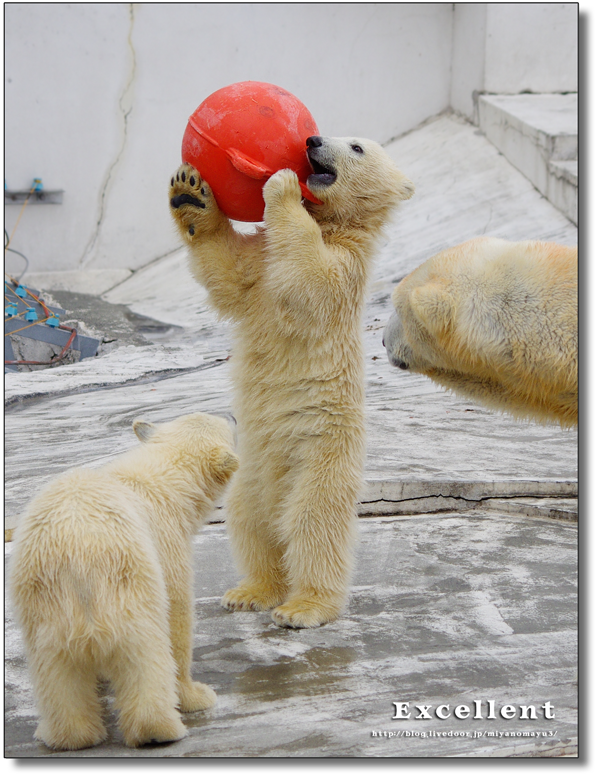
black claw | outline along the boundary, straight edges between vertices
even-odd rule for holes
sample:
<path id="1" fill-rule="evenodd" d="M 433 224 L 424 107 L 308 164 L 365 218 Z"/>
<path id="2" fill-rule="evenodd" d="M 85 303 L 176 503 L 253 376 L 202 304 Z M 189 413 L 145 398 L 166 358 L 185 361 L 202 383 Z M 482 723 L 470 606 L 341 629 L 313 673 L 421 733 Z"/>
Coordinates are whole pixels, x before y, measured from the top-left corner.
<path id="1" fill-rule="evenodd" d="M 186 177 L 184 170 L 181 174 L 181 178 L 182 182 L 185 182 L 186 178 Z"/>
<path id="2" fill-rule="evenodd" d="M 195 233 L 195 229 L 193 225 L 191 225 L 188 230 L 190 235 L 193 236 Z"/>
<path id="3" fill-rule="evenodd" d="M 175 185 L 174 184 L 174 179 L 172 176 L 171 181 L 171 186 Z"/>
<path id="4" fill-rule="evenodd" d="M 203 195 L 207 194 L 206 193 L 204 188 L 201 188 L 201 194 Z"/>
<path id="5" fill-rule="evenodd" d="M 191 186 L 195 186 L 195 181 L 196 183 L 194 176 L 191 176 L 189 180 L 189 182 Z"/>

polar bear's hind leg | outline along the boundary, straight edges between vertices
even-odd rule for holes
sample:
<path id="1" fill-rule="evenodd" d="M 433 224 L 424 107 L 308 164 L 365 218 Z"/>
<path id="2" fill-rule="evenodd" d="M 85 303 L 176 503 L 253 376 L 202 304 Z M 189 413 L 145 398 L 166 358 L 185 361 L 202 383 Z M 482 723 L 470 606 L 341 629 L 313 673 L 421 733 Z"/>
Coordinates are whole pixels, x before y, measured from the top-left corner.
<path id="1" fill-rule="evenodd" d="M 102 719 L 102 706 L 97 691 L 97 677 L 90 665 L 78 665 L 72 654 L 56 649 L 39 649 L 32 652 L 30 658 L 30 668 L 35 679 L 38 700 L 42 714 L 42 719 L 35 733 L 35 738 L 45 743 L 49 748 L 61 750 L 77 750 L 97 745 L 107 738 L 107 732 Z"/>
<path id="2" fill-rule="evenodd" d="M 221 603 L 227 610 L 260 611 L 270 610 L 284 601 L 288 593 L 288 585 L 283 568 L 283 558 L 284 548 L 275 533 L 275 526 L 278 496 L 276 491 L 277 485 L 271 478 L 265 484 L 252 463 L 243 463 L 232 484 L 228 504 L 228 520 L 230 535 L 240 567 L 245 577 L 238 586 L 226 592 Z M 265 489 L 270 494 L 268 499 L 265 495 Z"/>
<path id="3" fill-rule="evenodd" d="M 361 482 L 360 469 L 353 459 L 339 453 L 348 445 L 341 441 L 338 447 L 334 438 L 323 438 L 304 465 L 288 498 L 282 516 L 280 530 L 287 547 L 284 557 L 284 565 L 290 585 L 290 592 L 285 603 L 272 611 L 272 619 L 281 627 L 310 628 L 335 620 L 339 615 L 345 603 L 351 574 L 356 522 L 356 500 Z"/>

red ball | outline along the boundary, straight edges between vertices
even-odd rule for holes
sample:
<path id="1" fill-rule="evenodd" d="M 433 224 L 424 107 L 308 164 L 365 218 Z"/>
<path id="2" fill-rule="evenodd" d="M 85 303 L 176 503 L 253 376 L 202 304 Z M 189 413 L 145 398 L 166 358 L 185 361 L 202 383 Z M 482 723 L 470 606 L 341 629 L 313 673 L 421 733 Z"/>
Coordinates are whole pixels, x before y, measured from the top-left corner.
<path id="1" fill-rule="evenodd" d="M 297 173 L 304 198 L 320 203 L 306 186 L 306 179 L 313 172 L 306 156 L 306 138 L 319 134 L 316 123 L 307 109 L 293 94 L 275 85 L 261 82 L 247 81 L 230 85 L 215 92 L 205 99 L 189 119 L 182 142 L 182 159 L 196 168 L 202 177 L 209 183 L 221 211 L 231 219 L 250 222 L 262 221 L 264 212 L 263 187 L 267 179 L 279 169 L 289 168 Z"/>

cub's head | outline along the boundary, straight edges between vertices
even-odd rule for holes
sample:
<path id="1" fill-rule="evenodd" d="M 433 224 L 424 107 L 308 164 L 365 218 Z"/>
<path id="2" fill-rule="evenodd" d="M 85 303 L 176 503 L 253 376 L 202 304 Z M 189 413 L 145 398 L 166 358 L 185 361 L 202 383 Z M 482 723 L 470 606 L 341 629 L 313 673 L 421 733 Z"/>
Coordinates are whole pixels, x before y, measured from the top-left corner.
<path id="1" fill-rule="evenodd" d="M 401 201 L 410 198 L 414 192 L 413 184 L 396 166 L 380 145 L 370 140 L 354 138 L 333 138 L 313 136 L 307 139 L 307 157 L 314 171 L 307 179 L 307 187 L 323 204 L 319 206 L 306 201 L 306 207 L 317 220 L 358 221 L 362 222 L 383 221 L 391 209 Z"/>
<path id="2" fill-rule="evenodd" d="M 388 323 L 384 336 L 384 342 L 391 364 L 399 368 L 422 373 L 433 379 L 443 377 L 447 381 L 475 374 L 483 375 L 484 362 L 510 362 L 512 358 L 502 325 L 498 325 L 495 310 L 505 308 L 507 303 L 501 278 L 507 242 L 494 238 L 480 237 L 441 251 L 421 264 L 402 280 L 393 291 L 391 299 L 395 310 Z"/>
<path id="3" fill-rule="evenodd" d="M 220 491 L 227 483 L 239 466 L 239 460 L 234 451 L 235 441 L 235 419 L 201 413 L 194 413 L 180 417 L 172 422 L 156 425 L 142 419 L 134 420 L 133 427 L 137 437 L 173 466 L 190 467 L 198 473 L 203 487 L 211 498 L 217 497 Z"/>
<path id="4" fill-rule="evenodd" d="M 456 348 L 454 344 L 454 319 L 456 315 L 456 304 L 443 278 L 428 275 L 429 261 L 402 280 L 391 295 L 395 311 L 387 323 L 383 339 L 390 363 L 397 368 L 426 374 L 432 378 L 441 371 L 456 369 Z"/>

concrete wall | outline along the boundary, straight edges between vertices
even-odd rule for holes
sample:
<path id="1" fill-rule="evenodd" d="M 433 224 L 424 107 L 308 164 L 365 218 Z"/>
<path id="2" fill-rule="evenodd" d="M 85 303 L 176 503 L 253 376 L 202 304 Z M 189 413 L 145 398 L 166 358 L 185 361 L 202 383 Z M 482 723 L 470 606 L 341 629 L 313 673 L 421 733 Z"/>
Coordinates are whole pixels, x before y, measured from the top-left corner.
<path id="1" fill-rule="evenodd" d="M 166 201 L 166 182 L 180 160 L 180 144 L 188 116 L 206 96 L 222 86 L 242 79 L 275 82 L 298 96 L 308 106 L 323 134 L 368 136 L 384 143 L 452 105 L 469 116 L 472 110 L 471 92 L 501 85 L 519 89 L 527 62 L 506 68 L 522 48 L 554 49 L 563 22 L 576 6 L 496 6 L 441 3 L 391 3 L 223 4 L 197 3 L 45 4 L 13 3 L 5 6 L 5 184 L 10 190 L 29 189 L 33 177 L 42 177 L 46 189 L 65 189 L 63 205 L 27 206 L 11 246 L 29 256 L 32 271 L 78 269 L 135 269 L 177 248 Z M 516 32 L 522 15 L 527 36 L 537 9 L 546 9 L 548 24 L 528 40 Z M 554 90 L 577 87 L 556 80 L 552 70 L 546 79 L 531 80 L 534 89 Z M 13 205 L 6 207 L 6 226 L 10 235 L 21 208 Z M 20 272 L 19 258 L 8 256 L 7 268 Z"/>
<path id="2" fill-rule="evenodd" d="M 456 3 L 454 14 L 451 101 L 452 107 L 471 119 L 475 118 L 473 92 L 516 94 L 523 92 L 543 93 L 552 92 L 574 92 L 578 90 L 577 73 L 578 8 L 576 3 Z"/>

